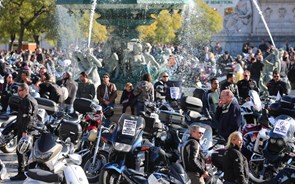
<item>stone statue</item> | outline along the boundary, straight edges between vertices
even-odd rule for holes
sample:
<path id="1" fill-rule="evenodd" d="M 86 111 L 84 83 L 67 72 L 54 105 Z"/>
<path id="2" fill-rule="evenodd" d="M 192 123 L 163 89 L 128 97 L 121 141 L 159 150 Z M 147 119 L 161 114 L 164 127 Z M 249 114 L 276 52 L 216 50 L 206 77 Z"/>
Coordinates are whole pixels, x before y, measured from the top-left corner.
<path id="1" fill-rule="evenodd" d="M 264 66 L 260 77 L 259 86 L 262 91 L 267 91 L 268 89 L 266 85 L 272 78 L 273 71 L 276 70 L 279 72 L 281 71 L 281 62 L 283 54 L 283 50 L 275 48 L 274 47 L 272 53 L 267 56 L 263 61 Z"/>
<path id="2" fill-rule="evenodd" d="M 101 84 L 101 82 L 99 74 L 97 70 L 97 67 L 102 67 L 102 62 L 93 55 L 93 51 L 92 48 L 88 48 L 83 51 L 83 52 L 80 50 L 75 51 L 73 54 L 74 58 L 78 61 L 78 65 L 80 72 L 85 71 L 89 78 L 90 79 L 91 79 L 94 84 L 96 88 Z"/>
<path id="3" fill-rule="evenodd" d="M 117 79 L 119 76 L 120 69 L 119 62 L 119 58 L 117 54 L 114 49 L 109 47 L 105 47 L 104 51 L 103 52 L 105 56 L 104 57 L 102 62 L 103 66 L 103 70 L 108 73 L 110 74 L 112 79 Z"/>
<path id="4" fill-rule="evenodd" d="M 160 66 L 153 56 L 150 54 L 152 47 L 150 43 L 144 43 L 143 46 L 143 55 L 147 64 L 148 68 L 151 70 L 152 74 L 156 79 L 158 74 L 159 74 Z"/>
<path id="5" fill-rule="evenodd" d="M 134 43 L 133 48 L 133 49 L 131 52 L 127 53 L 123 60 L 123 75 L 125 76 L 131 76 L 129 75 L 130 73 L 132 78 L 138 78 L 138 76 L 142 76 L 145 73 L 150 73 L 144 56 L 142 52 L 142 44 L 140 43 Z"/>
<path id="6" fill-rule="evenodd" d="M 224 23 L 225 30 L 227 30 L 229 32 L 247 32 L 249 29 L 252 16 L 252 8 L 250 0 L 240 0 L 237 4 L 234 10 L 234 13 L 225 16 L 225 25 Z"/>

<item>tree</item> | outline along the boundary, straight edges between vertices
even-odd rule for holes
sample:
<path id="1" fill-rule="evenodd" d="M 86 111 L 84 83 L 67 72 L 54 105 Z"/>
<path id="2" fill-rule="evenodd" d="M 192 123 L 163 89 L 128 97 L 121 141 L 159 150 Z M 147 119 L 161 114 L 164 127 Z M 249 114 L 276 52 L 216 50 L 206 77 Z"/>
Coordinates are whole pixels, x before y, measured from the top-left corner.
<path id="1" fill-rule="evenodd" d="M 210 7 L 205 3 L 201 0 L 195 0 L 195 3 L 187 5 L 181 12 L 174 10 L 172 13 L 166 10 L 161 11 L 158 16 L 156 15 L 151 15 L 155 20 L 155 22 L 148 26 L 139 26 L 137 29 L 140 34 L 140 39 L 143 41 L 153 43 L 171 43 L 184 44 L 192 46 L 199 46 L 208 44 L 210 42 L 211 36 L 219 32 L 223 29 L 223 19 L 221 15 L 215 10 Z"/>
<path id="2" fill-rule="evenodd" d="M 223 28 L 223 17 L 214 9 L 208 6 L 204 1 L 200 0 L 195 0 L 195 4 L 187 7 L 183 12 L 183 22 L 182 29 L 179 33 L 178 38 L 180 43 L 186 43 L 188 46 L 199 47 L 199 48 L 209 44 L 211 39 L 212 35 L 219 33 Z"/>
<path id="3" fill-rule="evenodd" d="M 154 15 L 151 15 L 154 20 L 155 18 L 155 22 L 148 26 L 140 26 L 136 29 L 140 34 L 139 38 L 143 41 L 154 43 L 172 43 L 176 36 L 176 32 L 181 28 L 181 16 L 178 12 L 178 11 L 169 12 L 168 10 L 162 10 L 159 14 L 158 16 L 153 14 Z"/>
<path id="4" fill-rule="evenodd" d="M 100 43 L 105 42 L 108 38 L 108 31 L 106 27 L 100 24 L 96 21 L 100 16 L 99 14 L 95 14 L 94 17 L 93 21 L 92 34 L 91 41 L 97 44 Z M 85 12 L 82 18 L 81 23 L 82 28 L 84 37 L 88 38 L 89 33 L 89 29 L 90 13 L 88 10 L 87 12 Z"/>
<path id="5" fill-rule="evenodd" d="M 1 13 L 0 20 L 2 23 L 5 22 L 9 22 L 8 26 L 4 27 L 4 29 L 11 29 L 7 27 L 13 26 L 17 31 L 18 37 L 18 49 L 20 50 L 22 47 L 22 42 L 25 35 L 26 30 L 42 15 L 46 14 L 48 15 L 52 13 L 54 11 L 55 7 L 55 1 L 53 0 L 3 0 L 2 4 L 3 4 L 4 8 L 1 9 Z M 10 32 L 6 30 L 5 32 Z"/>

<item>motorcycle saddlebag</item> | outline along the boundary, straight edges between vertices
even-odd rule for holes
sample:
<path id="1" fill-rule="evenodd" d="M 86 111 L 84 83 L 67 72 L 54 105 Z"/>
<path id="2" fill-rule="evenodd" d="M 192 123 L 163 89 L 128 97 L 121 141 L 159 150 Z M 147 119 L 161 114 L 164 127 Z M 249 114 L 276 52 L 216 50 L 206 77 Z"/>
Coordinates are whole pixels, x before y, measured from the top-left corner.
<path id="1" fill-rule="evenodd" d="M 169 111 L 161 111 L 159 115 L 159 118 L 161 122 L 165 123 L 169 123 L 182 124 L 184 121 L 184 116 L 178 113 L 173 112 Z"/>
<path id="2" fill-rule="evenodd" d="M 59 130 L 59 136 L 64 142 L 68 137 L 70 138 L 72 143 L 76 144 L 80 139 L 82 134 L 82 128 L 80 124 L 76 122 L 74 122 L 63 120 L 60 125 Z"/>
<path id="3" fill-rule="evenodd" d="M 91 107 L 91 105 L 93 102 L 94 101 L 89 99 L 83 98 L 76 98 L 74 102 L 74 110 L 82 114 L 86 114 L 87 112 L 91 112 L 93 111 Z"/>
<path id="4" fill-rule="evenodd" d="M 199 113 L 202 112 L 202 106 L 203 108 L 202 100 L 198 98 L 189 96 L 185 96 L 187 97 L 182 98 L 181 103 L 181 107 L 184 111 L 188 111 L 189 110 L 199 112 Z"/>
<path id="5" fill-rule="evenodd" d="M 47 113 L 49 114 L 53 114 L 57 112 L 58 110 L 58 105 L 53 101 L 49 99 L 43 98 L 36 98 L 38 104 L 38 108 L 46 110 Z"/>
<path id="6" fill-rule="evenodd" d="M 15 95 L 12 95 L 9 99 L 9 106 L 12 112 L 13 111 L 18 111 L 18 105 L 20 101 L 21 100 L 19 96 Z"/>

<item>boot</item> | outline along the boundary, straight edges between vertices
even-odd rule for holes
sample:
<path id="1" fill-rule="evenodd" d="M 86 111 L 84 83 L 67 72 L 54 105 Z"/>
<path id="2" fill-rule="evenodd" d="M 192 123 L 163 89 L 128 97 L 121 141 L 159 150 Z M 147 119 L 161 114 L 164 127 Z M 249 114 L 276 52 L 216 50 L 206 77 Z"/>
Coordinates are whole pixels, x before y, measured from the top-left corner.
<path id="1" fill-rule="evenodd" d="M 22 181 L 26 179 L 26 177 L 24 173 L 23 172 L 19 172 L 17 175 L 10 178 L 11 181 Z"/>

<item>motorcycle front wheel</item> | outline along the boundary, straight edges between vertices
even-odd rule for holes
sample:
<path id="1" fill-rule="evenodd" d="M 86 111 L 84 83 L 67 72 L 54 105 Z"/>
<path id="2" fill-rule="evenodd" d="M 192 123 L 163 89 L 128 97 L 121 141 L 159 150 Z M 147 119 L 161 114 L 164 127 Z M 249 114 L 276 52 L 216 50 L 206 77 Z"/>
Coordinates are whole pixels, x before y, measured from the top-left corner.
<path id="1" fill-rule="evenodd" d="M 90 183 L 95 183 L 99 181 L 99 177 L 101 169 L 108 161 L 108 153 L 105 151 L 99 151 L 97 154 L 94 164 L 93 163 L 93 153 L 91 153 L 85 156 L 85 158 L 83 158 L 83 162 L 82 162 L 81 166 L 85 172 L 87 178 Z"/>
<path id="2" fill-rule="evenodd" d="M 102 170 L 101 173 L 99 181 L 99 184 L 128 184 L 128 182 L 124 180 L 123 179 L 122 175 L 117 172 L 117 171 L 109 169 L 104 169 L 106 170 Z"/>
<path id="3" fill-rule="evenodd" d="M 10 153 L 15 152 L 15 151 L 17 147 L 17 136 L 13 137 L 7 144 L 6 142 L 6 145 L 0 148 L 0 150 L 4 153 Z"/>

